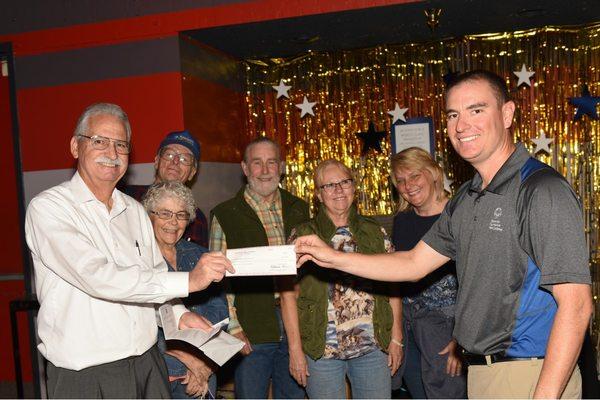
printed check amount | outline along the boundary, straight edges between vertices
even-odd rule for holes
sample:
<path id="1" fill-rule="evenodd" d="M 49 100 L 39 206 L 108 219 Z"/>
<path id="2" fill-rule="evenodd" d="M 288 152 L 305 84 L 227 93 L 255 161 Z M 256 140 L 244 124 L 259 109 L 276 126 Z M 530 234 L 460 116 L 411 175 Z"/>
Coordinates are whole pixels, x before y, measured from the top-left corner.
<path id="1" fill-rule="evenodd" d="M 267 246 L 253 247 L 234 249 L 228 249 L 226 255 L 232 263 L 236 271 L 235 275 L 227 272 L 226 276 L 236 277 L 239 276 L 258 276 L 281 275 L 296 275 L 296 254 L 294 249 L 294 245 L 284 245 L 282 246 Z"/>

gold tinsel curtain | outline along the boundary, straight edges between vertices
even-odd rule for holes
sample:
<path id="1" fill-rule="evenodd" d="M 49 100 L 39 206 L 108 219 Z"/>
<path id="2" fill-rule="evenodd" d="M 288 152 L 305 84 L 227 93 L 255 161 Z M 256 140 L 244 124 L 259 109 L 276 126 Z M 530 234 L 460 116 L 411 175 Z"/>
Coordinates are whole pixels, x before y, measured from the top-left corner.
<path id="1" fill-rule="evenodd" d="M 457 156 L 446 137 L 443 108 L 444 74 L 482 68 L 494 71 L 505 78 L 517 107 L 513 130 L 515 139 L 525 143 L 531 151 L 535 149 L 531 140 L 543 132 L 554 140 L 551 154 L 539 153 L 535 156 L 551 165 L 566 177 L 582 199 L 594 282 L 594 299 L 598 299 L 598 232 L 600 168 L 600 122 L 590 120 L 586 115 L 578 122 L 572 121 L 576 109 L 568 103 L 568 98 L 581 96 L 582 85 L 587 84 L 593 96 L 600 96 L 600 24 L 582 27 L 553 27 L 507 33 L 470 36 L 426 43 L 416 43 L 328 53 L 309 53 L 286 59 L 245 60 L 247 91 L 246 98 L 247 138 L 265 135 L 278 140 L 285 149 L 287 168 L 284 184 L 290 191 L 310 202 L 313 194 L 312 173 L 318 161 L 328 158 L 338 158 L 354 170 L 357 178 L 357 202 L 361 212 L 368 215 L 392 214 L 394 209 L 391 185 L 388 176 L 388 163 L 391 149 L 389 135 L 382 143 L 383 152 L 361 156 L 361 145 L 355 133 L 366 130 L 371 120 L 378 130 L 391 131 L 391 118 L 387 113 L 397 101 L 401 107 L 408 108 L 407 117 L 429 116 L 433 119 L 437 159 L 454 182 L 454 187 L 470 178 L 473 170 Z M 517 87 L 517 79 L 513 72 L 521 69 L 522 64 L 535 73 L 531 87 L 524 85 Z M 313 116 L 300 117 L 300 112 L 295 105 L 301 103 L 304 96 L 316 104 Z M 281 80 L 292 87 L 289 92 L 291 98 L 277 98 L 272 86 Z"/>

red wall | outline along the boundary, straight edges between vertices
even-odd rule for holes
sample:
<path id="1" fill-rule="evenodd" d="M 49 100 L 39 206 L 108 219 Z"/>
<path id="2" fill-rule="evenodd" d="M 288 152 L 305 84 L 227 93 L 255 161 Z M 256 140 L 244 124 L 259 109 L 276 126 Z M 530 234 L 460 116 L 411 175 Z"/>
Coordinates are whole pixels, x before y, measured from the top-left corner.
<path id="1" fill-rule="evenodd" d="M 13 145 L 9 90 L 9 78 L 0 76 L 0 146 L 2 156 L 0 158 L 0 182 L 3 182 L 2 196 L 0 196 L 0 219 L 3 223 L 0 238 L 0 254 L 2 254 L 2 261 L 0 265 L 0 273 L 4 274 L 11 273 L 22 273 L 23 269 L 22 253 L 14 249 L 21 249 L 21 228 L 19 218 L 14 158 Z"/>
<path id="2" fill-rule="evenodd" d="M 175 72 L 146 76 L 139 76 L 73 84 L 20 90 L 18 94 L 18 104 L 20 112 L 23 166 L 24 172 L 74 167 L 74 162 L 70 155 L 68 144 L 78 117 L 88 104 L 101 101 L 119 104 L 129 115 L 133 133 L 132 137 L 133 151 L 130 162 L 149 162 L 154 156 L 159 138 L 166 132 L 183 128 L 181 85 L 181 73 Z"/>

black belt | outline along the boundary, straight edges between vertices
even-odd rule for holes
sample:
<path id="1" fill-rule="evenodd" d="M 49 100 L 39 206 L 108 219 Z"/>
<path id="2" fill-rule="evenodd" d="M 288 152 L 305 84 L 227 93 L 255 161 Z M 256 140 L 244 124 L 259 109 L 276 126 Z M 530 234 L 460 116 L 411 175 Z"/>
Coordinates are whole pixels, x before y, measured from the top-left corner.
<path id="1" fill-rule="evenodd" d="M 487 365 L 488 363 L 487 357 L 489 357 L 489 363 L 491 364 L 500 362 L 521 361 L 535 360 L 540 359 L 544 359 L 544 356 L 526 357 L 511 357 L 502 352 L 489 355 L 489 356 L 475 354 L 463 351 L 463 357 L 468 365 Z"/>

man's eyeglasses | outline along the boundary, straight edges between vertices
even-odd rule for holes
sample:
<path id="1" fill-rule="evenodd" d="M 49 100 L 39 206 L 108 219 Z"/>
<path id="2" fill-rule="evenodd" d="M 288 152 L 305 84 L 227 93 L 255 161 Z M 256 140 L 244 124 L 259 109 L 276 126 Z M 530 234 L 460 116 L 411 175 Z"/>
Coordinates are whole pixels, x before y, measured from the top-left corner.
<path id="1" fill-rule="evenodd" d="M 173 215 L 175 215 L 176 219 L 182 221 L 189 221 L 190 217 L 189 213 L 185 211 L 175 212 L 168 210 L 162 210 L 158 211 L 151 211 L 151 213 L 158 216 L 158 218 L 164 220 L 168 220 L 172 219 Z"/>
<path id="2" fill-rule="evenodd" d="M 77 136 L 89 139 L 91 144 L 92 148 L 98 150 L 103 150 L 107 149 L 110 143 L 114 143 L 117 154 L 129 154 L 131 149 L 130 143 L 126 141 L 113 139 L 98 135 L 89 136 L 81 134 Z"/>
<path id="3" fill-rule="evenodd" d="M 332 193 L 334 192 L 336 187 L 338 186 L 342 189 L 347 189 L 351 187 L 353 183 L 353 179 L 352 178 L 348 178 L 337 182 L 335 182 L 324 184 L 318 187 L 322 190 L 323 190 L 328 193 Z"/>
<path id="4" fill-rule="evenodd" d="M 176 158 L 178 159 L 179 163 L 183 164 L 184 165 L 189 166 L 193 164 L 195 160 L 193 155 L 188 153 L 178 153 L 171 151 L 168 150 L 161 153 L 160 156 L 163 160 L 171 162 L 172 161 Z"/>

